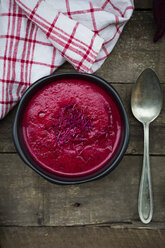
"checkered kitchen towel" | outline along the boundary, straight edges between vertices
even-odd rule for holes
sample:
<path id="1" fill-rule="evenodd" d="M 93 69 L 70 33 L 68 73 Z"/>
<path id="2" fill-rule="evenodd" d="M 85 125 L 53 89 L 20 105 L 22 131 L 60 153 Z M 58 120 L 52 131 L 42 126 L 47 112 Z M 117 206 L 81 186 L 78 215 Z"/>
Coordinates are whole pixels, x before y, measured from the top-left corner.
<path id="1" fill-rule="evenodd" d="M 117 41 L 124 26 L 133 13 L 133 0 L 38 0 L 0 0 L 0 118 L 3 118 L 8 112 L 17 102 L 20 98 L 25 90 L 35 81 L 40 78 L 51 73 L 67 60 L 80 72 L 92 73 L 96 71 L 103 63 L 112 50 Z"/>

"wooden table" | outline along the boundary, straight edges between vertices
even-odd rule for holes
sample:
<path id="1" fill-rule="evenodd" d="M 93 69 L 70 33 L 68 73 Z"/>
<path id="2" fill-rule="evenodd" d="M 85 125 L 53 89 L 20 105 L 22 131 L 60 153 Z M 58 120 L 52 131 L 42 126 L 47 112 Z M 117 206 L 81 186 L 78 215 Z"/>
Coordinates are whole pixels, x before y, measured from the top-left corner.
<path id="1" fill-rule="evenodd" d="M 72 186 L 62 186 L 49 183 L 38 175 L 22 162 L 15 150 L 12 139 L 12 125 L 15 114 L 16 108 L 8 114 L 6 118 L 0 122 L 0 236 L 1 248 L 15 248 L 19 247 L 28 248 L 62 248 L 67 247 L 78 248 L 85 247 L 90 248 L 111 247 L 115 248 L 122 247 L 132 248 L 133 247 L 139 248 L 148 247 L 152 248 L 165 247 L 165 110 L 164 107 L 158 119 L 151 125 L 150 134 L 150 148 L 154 198 L 154 210 L 153 221 L 148 225 L 143 225 L 139 220 L 137 209 L 137 202 L 139 183 L 142 165 L 143 143 L 143 133 L 142 126 L 134 118 L 131 113 L 130 106 L 130 96 L 132 86 L 143 69 L 150 67 L 156 71 L 162 83 L 162 88 L 165 88 L 165 36 L 158 42 L 154 45 L 153 40 L 155 29 L 151 7 L 151 0 L 137 0 L 135 3 L 136 9 L 131 20 L 126 26 L 117 44 L 112 53 L 102 67 L 96 74 L 103 78 L 112 84 L 119 93 L 124 103 L 129 119 L 131 135 L 129 145 L 125 155 L 117 168 L 113 172 L 101 179 L 96 181 L 84 184 Z M 58 72 L 70 72 L 75 70 L 67 63 L 58 70 Z"/>

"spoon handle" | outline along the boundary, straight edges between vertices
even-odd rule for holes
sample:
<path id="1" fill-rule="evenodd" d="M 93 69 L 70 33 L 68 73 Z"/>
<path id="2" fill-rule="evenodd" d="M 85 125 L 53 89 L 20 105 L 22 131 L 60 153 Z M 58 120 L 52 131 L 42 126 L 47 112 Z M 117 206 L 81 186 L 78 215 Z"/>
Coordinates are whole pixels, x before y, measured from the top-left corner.
<path id="1" fill-rule="evenodd" d="M 153 212 L 153 199 L 152 194 L 151 175 L 150 169 L 149 152 L 149 123 L 145 123 L 143 124 L 144 128 L 144 150 L 143 165 L 141 179 L 139 192 L 138 207 L 139 216 L 142 222 L 146 224 L 150 222 L 152 218 Z"/>

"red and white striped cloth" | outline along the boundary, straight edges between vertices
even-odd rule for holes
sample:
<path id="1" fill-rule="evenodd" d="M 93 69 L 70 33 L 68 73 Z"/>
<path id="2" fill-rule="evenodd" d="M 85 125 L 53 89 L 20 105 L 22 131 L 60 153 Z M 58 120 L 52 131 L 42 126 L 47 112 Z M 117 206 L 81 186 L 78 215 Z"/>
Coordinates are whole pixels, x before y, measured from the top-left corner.
<path id="1" fill-rule="evenodd" d="M 20 98 L 25 90 L 35 81 L 40 78 L 51 73 L 67 60 L 80 72 L 93 73 L 101 66 L 112 50 L 118 39 L 124 26 L 131 16 L 134 8 L 133 0 L 59 0 L 0 0 L 0 118 L 3 118 L 8 112 L 17 102 Z"/>

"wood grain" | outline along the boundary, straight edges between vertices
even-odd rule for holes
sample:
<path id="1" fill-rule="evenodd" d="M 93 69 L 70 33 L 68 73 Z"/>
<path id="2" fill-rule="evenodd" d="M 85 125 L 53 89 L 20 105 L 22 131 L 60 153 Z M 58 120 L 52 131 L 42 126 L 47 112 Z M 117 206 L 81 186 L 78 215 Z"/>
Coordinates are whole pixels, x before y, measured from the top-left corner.
<path id="1" fill-rule="evenodd" d="M 133 116 L 131 110 L 130 104 L 131 92 L 133 84 L 121 83 L 119 84 L 112 84 L 112 86 L 116 89 L 120 96 L 123 102 L 127 112 L 130 125 L 130 140 L 129 145 L 127 150 L 127 154 L 142 154 L 143 152 L 143 130 L 142 126 Z M 161 113 L 159 117 L 151 124 L 150 129 L 150 153 L 160 155 L 165 154 L 165 134 L 164 130 L 165 122 L 165 109 L 163 108 Z M 15 152 L 14 143 L 13 145 L 12 136 L 12 127 L 16 109 L 16 107 L 4 120 L 0 121 L 0 135 L 1 139 L 0 146 L 0 152 Z M 165 90 L 165 86 L 163 83 L 162 86 L 164 92 Z"/>
<path id="2" fill-rule="evenodd" d="M 137 200 L 140 174 L 142 163 L 142 156 L 125 156 L 117 168 L 110 174 L 99 180 L 79 185 L 63 186 L 49 183 L 34 172 L 21 161 L 17 154 L 0 154 L 0 161 L 2 162 L 0 168 L 0 180 L 1 184 L 0 191 L 0 226 L 38 226 L 42 225 L 47 226 L 67 226 L 96 224 L 115 223 L 121 222 L 130 224 L 136 226 L 135 222 L 139 220 L 137 210 Z M 165 161 L 165 157 L 157 156 L 151 157 L 151 165 L 153 177 L 154 209 L 153 223 L 160 222 L 164 223 L 165 217 L 165 213 L 164 209 L 165 203 L 165 172 L 164 167 Z"/>
<path id="3" fill-rule="evenodd" d="M 6 117 L 2 120 L 0 120 L 0 152 L 15 152 L 15 150 L 12 135 L 12 129 L 15 116 L 15 114 L 17 109 L 17 105 L 15 108 L 10 111 Z"/>
<path id="4" fill-rule="evenodd" d="M 144 0 L 146 1 L 142 0 L 135 0 L 134 2 L 136 10 L 137 9 L 151 9 L 152 7 L 152 2 L 154 1 L 150 0 Z"/>
<path id="5" fill-rule="evenodd" d="M 77 247 L 82 248 L 108 248 L 148 248 L 164 248 L 165 244 L 165 230 L 138 230 L 118 229 L 114 229 L 107 227 L 75 227 L 69 228 L 65 227 L 61 228 L 55 228 L 51 227 L 47 228 L 43 227 L 38 228 L 30 227 L 26 228 L 20 227 L 7 227 L 3 228 L 0 228 L 0 232 L 1 248 L 16 248 L 20 247 L 27 248 L 46 248 L 64 248 L 68 247 L 77 248 Z"/>

